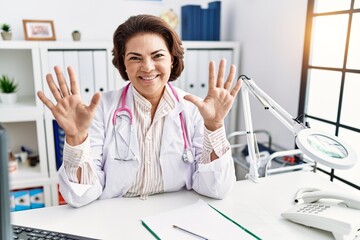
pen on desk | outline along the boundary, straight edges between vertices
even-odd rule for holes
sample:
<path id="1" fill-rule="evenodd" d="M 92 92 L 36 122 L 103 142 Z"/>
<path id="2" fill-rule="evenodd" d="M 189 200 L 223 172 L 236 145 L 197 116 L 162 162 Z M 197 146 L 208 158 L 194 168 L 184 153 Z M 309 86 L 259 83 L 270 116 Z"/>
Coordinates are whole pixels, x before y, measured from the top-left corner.
<path id="1" fill-rule="evenodd" d="M 202 239 L 204 240 L 208 240 L 208 238 L 202 236 L 197 234 L 185 229 L 175 225 L 173 225 L 173 227 L 180 230 L 190 234 L 197 237 Z"/>

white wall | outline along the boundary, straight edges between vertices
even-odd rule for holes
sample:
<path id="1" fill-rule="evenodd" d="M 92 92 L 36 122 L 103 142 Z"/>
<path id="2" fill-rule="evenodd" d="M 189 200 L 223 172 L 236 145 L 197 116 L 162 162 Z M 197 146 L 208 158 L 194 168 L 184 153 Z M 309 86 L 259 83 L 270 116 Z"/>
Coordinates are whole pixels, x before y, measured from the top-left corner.
<path id="1" fill-rule="evenodd" d="M 71 40 L 71 32 L 76 29 L 81 31 L 82 35 L 82 40 L 112 40 L 112 36 L 117 26 L 129 17 L 129 16 L 144 13 L 157 15 L 172 8 L 179 16 L 181 5 L 189 4 L 200 4 L 206 6 L 208 1 L 202 0 L 167 0 L 157 1 L 115 0 L 22 0 L 0 0 L 0 9 L 2 9 L 0 16 L 0 23 L 10 23 L 13 29 L 13 36 L 14 40 L 24 40 L 22 19 L 30 19 L 53 20 L 55 25 L 55 29 L 57 40 Z M 178 26 L 177 30 L 181 29 Z"/>
<path id="2" fill-rule="evenodd" d="M 222 0 L 222 25 L 221 30 L 222 40 L 231 40 L 238 41 L 241 45 L 241 61 L 238 72 L 246 74 L 255 80 L 258 85 L 262 88 L 292 115 L 296 117 L 298 106 L 301 67 L 307 0 Z M 82 40 L 100 40 L 111 41 L 113 33 L 117 26 L 130 16 L 141 13 L 146 13 L 158 15 L 171 8 L 180 16 L 180 5 L 191 4 L 201 4 L 206 7 L 208 0 L 173 0 L 151 1 L 117 0 L 13 0 L 0 0 L 0 23 L 10 23 L 13 29 L 13 40 L 24 40 L 22 19 L 54 19 L 57 40 L 71 41 L 71 32 L 76 29 L 82 31 Z M 274 142 L 289 148 L 293 146 L 293 141 L 290 133 L 269 114 L 258 108 L 253 106 L 254 129 L 269 129 L 272 133 Z"/>
<path id="3" fill-rule="evenodd" d="M 298 112 L 298 107 L 302 61 L 307 5 L 307 0 L 238 0 L 234 1 L 226 0 L 223 3 L 223 38 L 225 40 L 235 40 L 239 41 L 241 45 L 240 68 L 240 73 L 245 74 L 250 77 L 269 95 L 294 117 L 296 117 Z M 254 129 L 266 129 L 271 132 L 274 142 L 286 148 L 290 148 L 294 147 L 293 135 L 274 117 L 269 113 L 265 111 L 257 101 L 252 101 L 252 112 Z"/>

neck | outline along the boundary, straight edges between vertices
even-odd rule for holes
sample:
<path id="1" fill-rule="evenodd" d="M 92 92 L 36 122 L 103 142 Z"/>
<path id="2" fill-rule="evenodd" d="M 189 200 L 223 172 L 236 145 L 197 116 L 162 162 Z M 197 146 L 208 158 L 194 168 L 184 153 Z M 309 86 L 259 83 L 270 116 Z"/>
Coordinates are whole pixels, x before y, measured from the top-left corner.
<path id="1" fill-rule="evenodd" d="M 165 85 L 164 87 L 160 93 L 156 95 L 152 95 L 150 96 L 144 95 L 140 93 L 144 98 L 146 98 L 147 101 L 149 101 L 152 107 L 151 108 L 151 119 L 153 119 L 158 106 L 161 98 L 162 98 L 163 95 L 165 90 Z"/>

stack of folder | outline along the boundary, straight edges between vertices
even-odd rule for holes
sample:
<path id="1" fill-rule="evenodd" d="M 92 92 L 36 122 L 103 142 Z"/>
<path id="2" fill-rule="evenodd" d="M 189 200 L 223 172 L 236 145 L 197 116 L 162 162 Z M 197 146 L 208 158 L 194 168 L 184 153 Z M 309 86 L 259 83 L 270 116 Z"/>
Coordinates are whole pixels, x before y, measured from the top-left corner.
<path id="1" fill-rule="evenodd" d="M 200 5 L 186 5 L 182 6 L 181 11 L 181 22 L 182 40 L 191 40 L 214 41 L 220 41 L 220 23 L 221 3 L 222 2 L 218 1 L 208 3 L 208 8 L 203 9 Z"/>

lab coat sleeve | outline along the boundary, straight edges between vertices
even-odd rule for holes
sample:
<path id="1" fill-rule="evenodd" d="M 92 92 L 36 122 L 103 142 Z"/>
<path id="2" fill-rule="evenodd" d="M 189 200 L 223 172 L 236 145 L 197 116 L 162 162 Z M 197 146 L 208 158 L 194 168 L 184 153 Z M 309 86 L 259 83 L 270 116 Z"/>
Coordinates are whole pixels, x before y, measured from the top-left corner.
<path id="1" fill-rule="evenodd" d="M 230 149 L 224 154 L 224 155 L 208 164 L 198 164 L 198 167 L 196 171 L 193 175 L 193 189 L 200 194 L 213 198 L 218 199 L 223 199 L 225 196 L 231 189 L 235 181 L 236 182 L 234 165 Z"/>
<path id="2" fill-rule="evenodd" d="M 210 157 L 210 153 L 214 151 L 217 156 L 220 157 L 225 154 L 230 147 L 230 145 L 226 137 L 225 129 L 223 125 L 222 127 L 214 131 L 210 131 L 205 126 L 204 131 L 204 143 L 203 150 L 199 163 L 202 164 L 210 163 L 211 161 Z"/>
<path id="3" fill-rule="evenodd" d="M 90 161 L 91 157 L 91 153 L 89 139 L 87 138 L 83 143 L 79 145 L 74 147 L 69 145 L 65 142 L 63 158 L 63 163 L 59 171 L 59 175 L 60 191 L 66 202 L 70 205 L 74 207 L 80 207 L 89 203 L 98 198 L 101 193 L 101 188 L 92 162 Z M 80 182 L 78 181 L 76 173 L 80 166 L 82 175 Z M 82 197 L 86 194 L 89 197 Z"/>
<path id="4" fill-rule="evenodd" d="M 224 127 L 213 132 L 211 132 L 203 127 L 195 127 L 193 142 L 197 149 L 195 154 L 197 161 L 196 170 L 193 175 L 193 189 L 200 194 L 217 199 L 221 199 L 225 197 L 226 193 L 230 191 L 235 181 L 236 181 L 234 164 L 229 143 L 226 138 L 225 129 Z M 213 149 L 219 158 L 213 161 L 210 160 L 210 154 Z M 203 121 L 198 121 L 196 125 L 203 124 Z M 202 146 L 198 143 L 202 143 Z"/>

